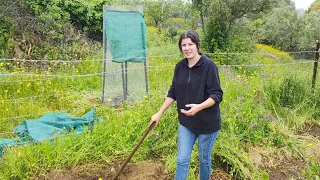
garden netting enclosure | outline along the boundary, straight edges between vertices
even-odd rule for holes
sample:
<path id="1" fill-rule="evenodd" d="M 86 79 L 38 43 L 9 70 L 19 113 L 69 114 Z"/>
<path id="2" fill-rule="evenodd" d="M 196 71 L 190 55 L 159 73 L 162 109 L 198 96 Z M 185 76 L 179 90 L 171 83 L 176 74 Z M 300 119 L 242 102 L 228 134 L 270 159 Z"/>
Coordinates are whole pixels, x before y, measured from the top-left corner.
<path id="1" fill-rule="evenodd" d="M 147 94 L 148 94 L 148 83 L 146 63 L 146 27 L 142 10 L 142 6 L 132 7 L 120 7 L 104 6 L 103 9 L 103 71 L 102 102 L 116 104 L 125 100 L 135 100 L 140 98 Z"/>

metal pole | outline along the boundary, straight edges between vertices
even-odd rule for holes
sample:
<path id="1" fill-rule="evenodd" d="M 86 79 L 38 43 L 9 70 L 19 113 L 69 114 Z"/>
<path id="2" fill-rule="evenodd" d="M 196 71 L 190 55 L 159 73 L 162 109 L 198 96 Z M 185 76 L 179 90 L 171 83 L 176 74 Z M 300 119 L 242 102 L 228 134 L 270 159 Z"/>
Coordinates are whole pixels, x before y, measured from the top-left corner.
<path id="1" fill-rule="evenodd" d="M 106 20 L 105 14 L 104 12 L 105 8 L 103 5 L 103 58 L 102 67 L 103 65 L 102 76 L 102 104 L 106 103 L 105 102 L 105 86 L 106 76 L 105 78 L 106 74 L 106 52 L 107 48 L 106 44 L 107 40 L 106 33 L 106 26 L 105 28 Z"/>
<path id="2" fill-rule="evenodd" d="M 318 40 L 317 42 L 316 51 L 316 55 L 315 57 L 314 68 L 312 82 L 312 89 L 316 88 L 315 87 L 317 73 L 319 58 L 320 41 L 320 40 Z"/>
<path id="3" fill-rule="evenodd" d="M 148 59 L 146 59 L 144 62 L 144 66 L 145 76 L 145 80 L 146 90 L 146 94 L 149 95 L 148 80 L 147 64 L 146 60 Z"/>
<path id="4" fill-rule="evenodd" d="M 128 70 L 127 60 L 125 63 L 125 83 L 126 97 L 128 96 L 128 73 L 127 68 Z"/>
<path id="5" fill-rule="evenodd" d="M 125 101 L 127 97 L 126 96 L 126 91 L 125 87 L 126 89 L 125 85 L 126 86 L 125 82 L 124 67 L 123 63 L 121 63 L 122 73 L 122 77 L 123 91 L 123 97 Z"/>

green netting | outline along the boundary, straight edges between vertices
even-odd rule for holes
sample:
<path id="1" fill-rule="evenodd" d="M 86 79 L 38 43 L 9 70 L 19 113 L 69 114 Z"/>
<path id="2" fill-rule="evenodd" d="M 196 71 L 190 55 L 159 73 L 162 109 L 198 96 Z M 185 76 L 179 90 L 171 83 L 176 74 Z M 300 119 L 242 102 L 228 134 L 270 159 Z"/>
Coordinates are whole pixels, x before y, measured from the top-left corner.
<path id="1" fill-rule="evenodd" d="M 14 132 L 18 134 L 18 138 L 8 139 L 0 138 L 0 158 L 3 154 L 3 149 L 34 142 L 42 142 L 45 140 L 51 140 L 55 138 L 66 134 L 70 132 L 80 133 L 84 131 L 84 128 L 93 129 L 95 121 L 103 121 L 103 118 L 96 116 L 96 109 L 92 109 L 81 117 L 75 117 L 67 113 L 49 113 L 42 116 L 37 120 L 26 120 L 22 122 L 22 123 L 15 127 Z"/>
<path id="2" fill-rule="evenodd" d="M 109 11 L 104 10 L 104 15 L 105 31 L 108 44 L 110 48 L 111 54 L 113 58 L 112 61 L 120 63 L 123 62 L 144 62 L 146 59 L 146 26 L 144 22 L 144 16 L 140 12 L 130 11 Z"/>

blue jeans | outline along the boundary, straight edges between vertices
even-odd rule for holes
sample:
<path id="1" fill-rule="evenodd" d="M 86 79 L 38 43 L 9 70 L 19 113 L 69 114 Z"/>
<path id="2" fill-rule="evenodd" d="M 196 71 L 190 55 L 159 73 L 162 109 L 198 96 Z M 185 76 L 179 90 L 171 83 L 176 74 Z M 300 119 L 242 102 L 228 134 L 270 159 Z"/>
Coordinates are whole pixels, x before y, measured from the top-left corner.
<path id="1" fill-rule="evenodd" d="M 211 155 L 215 140 L 219 131 L 217 131 L 211 134 L 196 134 L 192 132 L 182 125 L 180 123 L 178 131 L 178 148 L 177 165 L 176 169 L 175 180 L 187 180 L 190 160 L 193 147 L 197 138 L 198 138 L 198 148 L 200 167 L 200 180 L 209 180 L 211 173 Z"/>

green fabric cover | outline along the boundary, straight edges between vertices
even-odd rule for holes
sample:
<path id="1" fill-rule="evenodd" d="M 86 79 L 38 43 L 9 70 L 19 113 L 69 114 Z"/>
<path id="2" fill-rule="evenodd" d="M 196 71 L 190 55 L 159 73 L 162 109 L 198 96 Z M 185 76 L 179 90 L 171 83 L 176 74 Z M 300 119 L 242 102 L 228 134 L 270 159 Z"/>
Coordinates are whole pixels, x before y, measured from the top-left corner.
<path id="1" fill-rule="evenodd" d="M 112 61 L 117 63 L 128 62 L 144 62 L 146 59 L 146 26 L 144 22 L 144 17 L 141 13 L 133 11 L 104 11 L 104 19 L 106 35 L 107 41 L 109 45 L 112 57 L 113 57 Z"/>
<path id="2" fill-rule="evenodd" d="M 94 125 L 95 120 L 103 121 L 96 116 L 95 109 L 92 109 L 81 117 L 75 117 L 69 114 L 65 113 L 49 113 L 40 117 L 38 120 L 26 120 L 22 122 L 22 123 L 15 127 L 14 132 L 18 134 L 18 138 L 12 139 L 8 139 L 0 138 L 0 155 L 2 155 L 4 148 L 34 142 L 41 142 L 45 140 L 50 140 L 67 133 L 73 131 L 71 132 L 81 133 L 85 127 L 92 129 Z"/>

